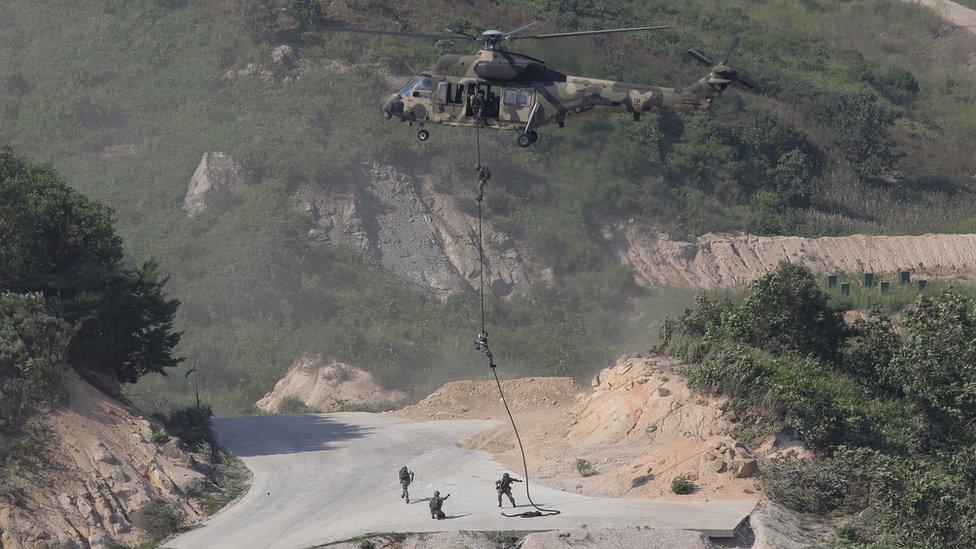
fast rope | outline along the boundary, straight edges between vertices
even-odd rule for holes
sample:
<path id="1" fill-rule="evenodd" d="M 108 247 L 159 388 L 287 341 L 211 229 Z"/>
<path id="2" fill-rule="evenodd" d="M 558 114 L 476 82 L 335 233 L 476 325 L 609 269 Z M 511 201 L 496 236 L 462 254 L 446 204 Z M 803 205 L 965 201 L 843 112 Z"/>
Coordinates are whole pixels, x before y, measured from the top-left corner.
<path id="1" fill-rule="evenodd" d="M 559 510 L 543 508 L 533 502 L 530 494 L 528 469 L 524 448 L 512 413 L 508 404 L 496 370 L 497 366 L 494 360 L 494 356 L 488 344 L 488 335 L 486 329 L 484 272 L 485 270 L 482 223 L 483 217 L 483 201 L 486 184 L 491 177 L 490 170 L 481 164 L 480 128 L 476 128 L 476 141 L 477 163 L 475 167 L 479 178 L 479 187 L 476 199 L 478 204 L 478 245 L 480 272 L 479 274 L 481 315 L 481 330 L 475 341 L 475 349 L 483 352 L 488 360 L 488 365 L 491 371 L 517 441 L 522 460 L 526 497 L 535 511 L 511 514 L 501 513 L 506 517 L 530 518 L 556 515 L 561 514 Z"/>

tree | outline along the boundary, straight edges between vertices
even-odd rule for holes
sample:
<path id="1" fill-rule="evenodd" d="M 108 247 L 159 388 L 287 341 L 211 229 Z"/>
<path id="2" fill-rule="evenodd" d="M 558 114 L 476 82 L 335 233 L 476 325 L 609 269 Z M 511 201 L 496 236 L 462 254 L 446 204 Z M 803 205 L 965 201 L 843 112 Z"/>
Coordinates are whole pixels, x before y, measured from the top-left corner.
<path id="1" fill-rule="evenodd" d="M 5 292 L 0 294 L 0 433 L 16 431 L 21 425 L 25 410 L 30 406 L 53 403 L 63 398 L 62 374 L 66 366 L 66 347 L 70 334 L 68 325 L 48 312 L 44 298 L 40 293 L 20 294 Z"/>
<path id="2" fill-rule="evenodd" d="M 840 311 L 829 304 L 829 296 L 819 288 L 811 271 L 806 267 L 784 261 L 771 273 L 757 279 L 749 287 L 749 294 L 736 312 L 735 319 L 726 322 L 730 335 L 734 338 L 771 351 L 786 349 L 830 359 L 836 358 L 838 348 L 846 337 L 848 332 Z"/>
<path id="3" fill-rule="evenodd" d="M 271 0 L 240 0 L 238 7 L 238 13 L 242 30 L 248 35 L 253 38 L 260 39 L 268 37 L 276 28 L 277 22 L 277 18 L 274 10 L 274 6 Z"/>
<path id="4" fill-rule="evenodd" d="M 320 19 L 322 14 L 322 7 L 319 0 L 289 0 L 286 6 L 286 13 L 298 22 L 301 28 L 306 29 L 314 27 Z"/>
<path id="5" fill-rule="evenodd" d="M 68 361 L 81 372 L 104 382 L 102 389 L 114 389 L 116 381 L 133 382 L 141 375 L 152 372 L 162 373 L 181 361 L 172 354 L 182 335 L 173 329 L 173 321 L 179 302 L 166 297 L 164 290 L 166 279 L 152 260 L 135 270 L 127 269 L 122 262 L 122 241 L 115 233 L 113 211 L 99 202 L 90 200 L 68 187 L 50 167 L 33 165 L 15 156 L 9 148 L 0 148 L 0 290 L 43 294 L 52 313 L 76 329 L 68 345 Z"/>
<path id="6" fill-rule="evenodd" d="M 922 296 L 915 305 L 905 313 L 904 322 L 907 329 L 907 336 L 892 362 L 892 377 L 900 381 L 903 393 L 918 404 L 928 418 L 930 426 L 926 434 L 932 444 L 940 444 L 963 437 L 966 441 L 976 439 L 976 307 L 972 301 L 950 288 L 935 298 Z"/>

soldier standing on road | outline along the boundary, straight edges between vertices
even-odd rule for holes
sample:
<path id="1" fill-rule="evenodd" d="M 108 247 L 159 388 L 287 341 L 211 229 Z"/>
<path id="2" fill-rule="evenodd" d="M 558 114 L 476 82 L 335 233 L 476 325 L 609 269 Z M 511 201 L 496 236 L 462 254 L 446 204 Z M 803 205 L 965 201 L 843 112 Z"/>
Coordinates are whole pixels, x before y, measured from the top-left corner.
<path id="1" fill-rule="evenodd" d="M 502 478 L 495 482 L 498 499 L 498 507 L 502 507 L 502 494 L 506 495 L 514 508 L 516 505 L 511 491 L 513 482 L 517 482 L 521 483 L 522 481 L 509 475 L 509 473 L 504 473 Z"/>
<path id="2" fill-rule="evenodd" d="M 442 509 L 443 502 L 450 497 L 450 493 L 442 498 L 441 499 L 439 491 L 435 491 L 429 503 L 429 506 L 432 518 L 439 520 L 447 518 Z"/>
<path id="3" fill-rule="evenodd" d="M 402 466 L 398 473 L 399 479 L 402 489 L 401 498 L 405 500 L 406 504 L 410 502 L 408 490 L 408 487 L 412 482 L 414 478 L 414 473 L 408 470 L 407 466 Z"/>

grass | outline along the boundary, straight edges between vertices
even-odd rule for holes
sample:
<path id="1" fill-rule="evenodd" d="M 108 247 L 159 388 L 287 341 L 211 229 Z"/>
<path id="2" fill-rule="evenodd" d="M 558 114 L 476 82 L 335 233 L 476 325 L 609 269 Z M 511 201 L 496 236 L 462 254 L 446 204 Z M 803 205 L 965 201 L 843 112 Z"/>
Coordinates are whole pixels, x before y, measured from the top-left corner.
<path id="1" fill-rule="evenodd" d="M 202 509 L 207 516 L 213 515 L 228 504 L 245 494 L 250 486 L 250 472 L 238 458 L 225 451 L 220 451 L 215 461 L 216 466 L 219 492 L 198 496 Z"/>

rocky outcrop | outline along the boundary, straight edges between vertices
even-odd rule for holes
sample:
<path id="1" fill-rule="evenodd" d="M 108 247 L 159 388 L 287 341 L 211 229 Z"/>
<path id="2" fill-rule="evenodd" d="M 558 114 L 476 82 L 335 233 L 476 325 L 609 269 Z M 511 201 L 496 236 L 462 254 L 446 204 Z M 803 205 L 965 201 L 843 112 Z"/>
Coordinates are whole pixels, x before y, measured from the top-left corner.
<path id="1" fill-rule="evenodd" d="M 976 234 L 932 234 L 917 236 L 879 236 L 859 235 L 820 238 L 755 236 L 738 234 L 706 234 L 691 242 L 673 241 L 666 234 L 650 231 L 642 231 L 635 225 L 618 225 L 604 232 L 605 239 L 621 264 L 632 267 L 638 283 L 646 286 L 665 285 L 705 288 L 742 286 L 775 269 L 780 262 L 786 261 L 803 264 L 817 274 L 866 272 L 887 273 L 908 270 L 928 276 L 976 275 Z"/>
<path id="2" fill-rule="evenodd" d="M 477 240 L 477 217 L 464 212 L 454 197 L 436 191 L 432 182 L 428 179 L 422 187 L 422 198 L 433 216 L 433 223 L 445 254 L 455 269 L 472 288 L 480 287 L 480 270 Z M 523 258 L 518 245 L 513 239 L 495 227 L 493 223 L 485 221 L 482 225 L 485 261 L 485 284 L 494 296 L 524 295 L 531 288 Z"/>
<path id="3" fill-rule="evenodd" d="M 202 518 L 201 507 L 187 495 L 195 491 L 202 493 L 212 488 L 204 458 L 188 451 L 175 439 L 163 446 L 148 442 L 153 430 L 150 422 L 127 406 L 102 394 L 70 372 L 66 379 L 69 401 L 32 423 L 37 439 L 48 441 L 42 459 L 54 460 L 32 471 L 6 479 L 0 502 L 0 548 L 134 546 L 145 539 L 132 522 L 137 510 L 151 500 L 162 500 L 169 503 L 187 525 Z"/>
<path id="4" fill-rule="evenodd" d="M 375 382 L 370 374 L 356 367 L 334 361 L 327 361 L 319 356 L 301 356 L 292 366 L 283 378 L 275 385 L 274 389 L 256 403 L 256 407 L 264 412 L 273 413 L 280 411 L 281 402 L 286 398 L 292 397 L 300 400 L 308 407 L 321 412 L 332 412 L 339 411 L 348 405 L 365 407 L 403 401 L 407 396 L 401 391 L 395 390 L 385 391 Z"/>
<path id="5" fill-rule="evenodd" d="M 454 198 L 436 191 L 429 177 L 422 182 L 388 165 L 368 164 L 363 167 L 361 184 L 351 186 L 348 191 L 328 194 L 308 186 L 301 187 L 295 194 L 298 208 L 308 217 L 310 235 L 319 240 L 349 247 L 372 254 L 396 275 L 428 290 L 438 298 L 443 299 L 466 288 L 478 288 L 480 275 L 477 244 L 477 218 L 464 212 Z M 485 236 L 486 286 L 497 298 L 525 294 L 530 288 L 526 267 L 517 243 L 489 223 L 485 223 L 483 231 Z"/>
<path id="6" fill-rule="evenodd" d="M 238 193 L 243 187 L 240 170 L 230 154 L 223 152 L 205 152 L 198 166 L 189 181 L 183 204 L 183 208 L 188 217 L 192 217 L 204 211 L 207 206 L 206 199 L 208 194 L 217 189 L 225 188 Z"/>

